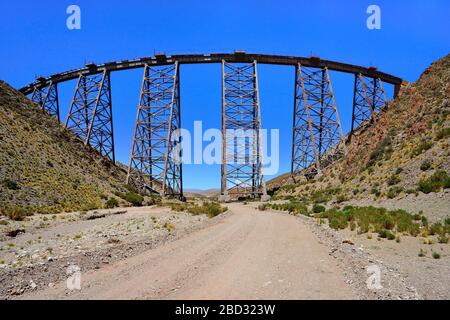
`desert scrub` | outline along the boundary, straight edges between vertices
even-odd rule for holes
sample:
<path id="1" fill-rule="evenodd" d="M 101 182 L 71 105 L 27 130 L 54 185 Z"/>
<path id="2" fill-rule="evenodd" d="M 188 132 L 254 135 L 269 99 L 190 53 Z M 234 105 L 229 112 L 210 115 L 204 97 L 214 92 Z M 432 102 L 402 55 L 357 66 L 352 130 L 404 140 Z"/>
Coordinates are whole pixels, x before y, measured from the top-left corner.
<path id="1" fill-rule="evenodd" d="M 411 153 L 411 157 L 413 157 L 417 156 L 421 154 L 425 151 L 429 149 L 433 146 L 433 143 L 430 141 L 424 139 L 423 138 L 412 151 Z"/>
<path id="2" fill-rule="evenodd" d="M 436 133 L 435 138 L 437 140 L 443 139 L 444 138 L 450 136 L 450 127 L 441 129 Z"/>
<path id="3" fill-rule="evenodd" d="M 387 185 L 392 186 L 398 184 L 401 180 L 399 176 L 394 174 L 395 175 L 390 176 L 386 181 Z"/>
<path id="4" fill-rule="evenodd" d="M 396 197 L 403 191 L 403 187 L 399 186 L 394 186 L 390 188 L 389 188 L 387 193 L 387 197 L 390 199 L 392 199 Z"/>
<path id="5" fill-rule="evenodd" d="M 298 215 L 296 214 L 308 215 L 308 210 L 306 206 L 303 202 L 296 200 L 290 200 L 289 202 L 281 204 L 267 204 L 267 207 L 275 210 L 286 211 L 290 213 L 291 214 Z"/>
<path id="6" fill-rule="evenodd" d="M 446 172 L 444 171 L 437 171 L 429 177 L 424 179 L 420 179 L 418 185 L 418 190 L 422 192 L 427 194 L 431 192 L 437 192 L 441 190 L 442 189 L 450 188 L 450 178 Z"/>
<path id="7" fill-rule="evenodd" d="M 117 199 L 116 199 L 112 197 L 108 199 L 105 204 L 105 208 L 113 208 L 118 207 L 119 203 L 118 203 Z"/>
<path id="8" fill-rule="evenodd" d="M 173 211 L 186 212 L 190 213 L 194 215 L 205 214 L 210 218 L 214 217 L 228 210 L 228 208 L 223 206 L 216 202 L 204 202 L 200 205 L 192 203 L 167 203 L 163 205 L 170 207 Z"/>
<path id="9" fill-rule="evenodd" d="M 368 169 L 374 165 L 377 162 L 382 159 L 391 154 L 393 150 L 392 147 L 392 141 L 390 135 L 389 135 L 383 139 L 372 152 L 370 156 L 369 160 L 367 164 Z"/>
<path id="10" fill-rule="evenodd" d="M 325 211 L 326 209 L 325 207 L 319 204 L 314 204 L 313 209 L 312 209 L 314 213 L 320 213 Z"/>
<path id="11" fill-rule="evenodd" d="M 125 200 L 135 206 L 142 206 L 142 202 L 144 201 L 144 197 L 133 191 L 129 191 L 126 193 L 116 192 L 115 195 Z"/>
<path id="12" fill-rule="evenodd" d="M 7 206 L 9 207 L 0 208 L 0 212 L 2 215 L 6 215 L 8 217 L 12 220 L 17 221 L 21 221 L 25 220 L 26 217 L 32 215 L 32 211 L 27 207 L 17 206 Z"/>
<path id="13" fill-rule="evenodd" d="M 431 168 L 432 164 L 431 160 L 427 159 L 423 161 L 420 166 L 420 170 L 425 171 L 429 170 Z"/>
<path id="14" fill-rule="evenodd" d="M 345 206 L 342 210 L 332 209 L 326 211 L 320 214 L 318 217 L 328 219 L 330 227 L 337 229 L 345 229 L 349 223 L 354 222 L 358 227 L 358 233 L 361 234 L 369 232 L 372 229 L 379 233 L 385 234 L 387 239 L 390 237 L 386 231 L 395 231 L 401 233 L 407 233 L 413 236 L 418 236 L 420 229 L 420 225 L 414 221 L 414 216 L 403 210 L 388 210 L 384 208 L 366 207 L 359 207 Z M 392 239 L 396 239 L 394 234 Z"/>
<path id="15" fill-rule="evenodd" d="M 433 251 L 432 254 L 433 259 L 440 259 L 440 257 L 441 257 L 439 253 Z"/>
<path id="16" fill-rule="evenodd" d="M 164 228 L 170 232 L 173 232 L 171 231 L 175 230 L 176 226 L 174 224 L 166 222 L 163 226 Z"/>
<path id="17" fill-rule="evenodd" d="M 426 251 L 425 251 L 422 249 L 421 248 L 418 254 L 419 257 L 425 257 L 426 255 Z"/>

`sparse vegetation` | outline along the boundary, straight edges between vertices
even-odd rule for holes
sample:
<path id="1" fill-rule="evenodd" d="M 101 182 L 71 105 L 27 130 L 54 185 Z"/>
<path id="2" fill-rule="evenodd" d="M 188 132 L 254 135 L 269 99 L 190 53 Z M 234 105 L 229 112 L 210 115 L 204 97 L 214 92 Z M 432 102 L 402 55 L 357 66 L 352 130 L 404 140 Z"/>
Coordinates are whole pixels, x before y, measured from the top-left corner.
<path id="1" fill-rule="evenodd" d="M 425 179 L 420 179 L 419 183 L 418 184 L 418 190 L 424 192 L 424 193 L 437 192 L 444 188 L 450 188 L 450 178 L 448 175 L 445 171 L 437 171 L 429 177 Z"/>
<path id="2" fill-rule="evenodd" d="M 111 197 L 111 198 L 108 199 L 105 204 L 105 208 L 113 208 L 118 207 L 119 204 L 116 198 Z"/>
<path id="3" fill-rule="evenodd" d="M 441 257 L 442 256 L 438 253 L 433 251 L 432 255 L 433 259 L 440 259 Z"/>
<path id="4" fill-rule="evenodd" d="M 313 212 L 316 213 L 320 213 L 325 211 L 326 209 L 325 207 L 319 204 L 314 204 L 313 208 Z"/>
<path id="5" fill-rule="evenodd" d="M 432 164 L 431 160 L 427 159 L 423 161 L 420 166 L 420 170 L 425 171 L 426 171 L 430 169 Z"/>
<path id="6" fill-rule="evenodd" d="M 390 235 L 387 231 L 396 231 L 400 233 L 407 233 L 413 236 L 419 235 L 420 225 L 414 221 L 414 216 L 403 210 L 388 210 L 384 208 L 366 207 L 358 207 L 346 206 L 343 210 L 331 209 L 326 211 L 318 215 L 318 217 L 328 219 L 330 227 L 337 229 L 343 229 L 347 227 L 349 223 L 354 222 L 358 227 L 358 233 L 360 234 L 369 232 L 369 230 L 373 230 L 381 236 L 392 240 L 396 238 L 394 234 Z"/>
<path id="7" fill-rule="evenodd" d="M 440 140 L 449 136 L 450 136 L 450 127 L 445 128 L 441 129 L 436 133 L 435 139 L 436 137 L 436 140 Z"/>
<path id="8" fill-rule="evenodd" d="M 223 206 L 216 202 L 204 202 L 200 205 L 193 203 L 167 203 L 163 205 L 169 206 L 172 210 L 182 212 L 188 212 L 195 215 L 206 214 L 210 218 L 214 217 L 228 210 L 228 208 Z"/>

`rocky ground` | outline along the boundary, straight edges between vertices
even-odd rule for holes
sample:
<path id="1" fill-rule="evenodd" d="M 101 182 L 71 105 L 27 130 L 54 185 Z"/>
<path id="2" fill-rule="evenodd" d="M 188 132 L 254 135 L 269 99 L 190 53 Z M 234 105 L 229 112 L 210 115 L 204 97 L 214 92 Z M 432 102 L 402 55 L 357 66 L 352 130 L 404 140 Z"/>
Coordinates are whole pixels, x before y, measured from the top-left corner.
<path id="1" fill-rule="evenodd" d="M 294 216 L 278 211 L 258 211 L 256 202 L 228 204 L 229 211 L 211 219 L 203 215 L 195 216 L 185 213 L 175 213 L 163 207 L 146 207 L 95 211 L 83 214 L 73 213 L 54 217 L 50 215 L 30 217 L 30 221 L 10 223 L 1 227 L 0 258 L 4 260 L 0 270 L 0 293 L 2 298 L 47 299 L 73 298 L 77 299 L 108 298 L 153 299 L 157 298 L 210 299 L 318 299 L 450 299 L 450 249 L 448 244 L 424 244 L 419 237 L 402 236 L 399 243 L 346 230 L 336 231 L 312 218 L 301 215 Z M 82 272 L 83 290 L 69 291 L 66 286 L 67 271 L 70 266 L 78 266 Z M 368 288 L 368 280 L 374 268 L 380 272 L 381 288 Z M 14 237 L 5 233 L 24 228 L 26 233 L 19 233 Z M 441 254 L 439 259 L 432 258 L 432 251 Z"/>
<path id="2" fill-rule="evenodd" d="M 331 255 L 336 258 L 340 266 L 344 269 L 348 282 L 358 287 L 359 292 L 365 292 L 364 297 L 382 299 L 450 299 L 450 244 L 441 244 L 435 239 L 407 236 L 401 236 L 399 241 L 379 238 L 376 233 L 361 234 L 347 229 L 338 231 L 330 228 L 326 223 L 319 224 L 315 218 L 298 214 L 297 218 L 305 222 L 319 239 L 323 243 L 329 246 Z M 395 209 L 412 209 L 412 212 L 418 212 L 425 209 L 427 203 L 411 201 L 406 199 L 402 202 L 388 201 L 388 203 L 379 201 L 364 200 L 345 203 L 356 205 L 370 205 Z M 372 265 L 380 266 L 382 273 L 382 290 L 369 291 L 365 286 L 365 279 L 367 279 L 366 268 Z M 441 215 L 437 209 L 437 214 L 429 215 L 431 221 L 438 221 L 449 215 Z M 437 205 L 428 203 L 428 212 Z M 439 253 L 439 258 L 433 258 L 433 253 Z M 288 214 L 282 211 L 276 211 L 282 214 Z M 276 201 L 280 203 L 284 201 Z"/>
<path id="3" fill-rule="evenodd" d="M 120 208 L 108 210 L 101 210 L 53 215 L 35 215 L 22 222 L 7 220 L 7 224 L 0 224 L 0 297 L 5 298 L 20 295 L 26 292 L 53 286 L 57 282 L 67 278 L 66 272 L 67 267 L 73 265 L 79 266 L 83 271 L 99 268 L 114 261 L 126 258 L 157 246 L 166 241 L 177 238 L 205 224 L 210 220 L 204 215 L 195 216 L 187 213 L 171 212 L 169 208 L 155 207 L 136 207 L 132 208 Z"/>

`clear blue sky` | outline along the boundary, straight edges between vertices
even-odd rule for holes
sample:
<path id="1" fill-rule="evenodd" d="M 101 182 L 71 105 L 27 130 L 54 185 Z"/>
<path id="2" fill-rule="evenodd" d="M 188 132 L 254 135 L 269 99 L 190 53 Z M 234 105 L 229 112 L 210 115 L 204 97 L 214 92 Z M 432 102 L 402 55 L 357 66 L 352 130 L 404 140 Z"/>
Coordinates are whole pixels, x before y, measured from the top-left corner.
<path id="1" fill-rule="evenodd" d="M 87 62 L 99 63 L 151 55 L 156 51 L 170 54 L 189 53 L 230 52 L 243 49 L 248 52 L 308 56 L 312 54 L 328 59 L 366 66 L 372 65 L 410 81 L 415 81 L 423 70 L 433 61 L 450 52 L 450 1 L 389 1 L 385 0 L 323 1 L 266 1 L 262 0 L 248 1 L 180 1 L 87 1 L 83 0 L 33 1 L 0 2 L 0 78 L 18 88 L 32 81 L 36 75 L 47 75 L 83 66 Z M 294 69 L 290 67 L 259 66 L 259 79 L 263 128 L 280 128 L 280 173 L 288 171 L 290 167 Z M 221 82 L 220 65 L 182 65 L 181 70 L 181 99 L 183 127 L 192 128 L 194 120 L 204 120 L 204 128 L 220 128 L 221 94 Z M 141 69 L 112 74 L 116 156 L 119 161 L 128 163 L 129 153 L 141 78 Z M 187 165 L 183 167 L 185 188 L 210 188 L 220 186 L 220 166 Z M 353 80 L 351 76 L 330 73 L 345 132 L 349 128 Z M 81 7 L 82 29 L 70 31 L 66 27 L 66 9 L 71 3 Z M 366 9 L 371 3 L 381 7 L 381 30 L 369 30 L 366 26 Z M 75 82 L 61 84 L 59 89 L 62 118 L 66 116 Z"/>

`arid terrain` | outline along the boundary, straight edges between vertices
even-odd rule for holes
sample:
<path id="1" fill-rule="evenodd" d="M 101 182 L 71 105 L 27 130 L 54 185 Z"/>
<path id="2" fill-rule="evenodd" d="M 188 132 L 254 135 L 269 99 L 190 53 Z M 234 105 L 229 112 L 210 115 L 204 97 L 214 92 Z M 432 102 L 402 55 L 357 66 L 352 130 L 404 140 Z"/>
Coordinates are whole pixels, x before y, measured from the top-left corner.
<path id="1" fill-rule="evenodd" d="M 114 164 L 78 139 L 56 121 L 4 82 L 0 83 L 0 298 L 5 299 L 283 299 L 450 299 L 450 150 L 450 55 L 430 65 L 416 83 L 404 83 L 397 97 L 370 122 L 346 138 L 346 151 L 343 157 L 327 166 L 314 178 L 307 180 L 301 175 L 283 175 L 267 182 L 271 200 L 263 203 L 248 199 L 223 205 L 213 201 L 217 196 L 217 190 L 192 190 L 186 193 L 188 202 L 148 195 L 125 183 L 125 170 L 121 163 Z"/>
<path id="2" fill-rule="evenodd" d="M 14 273 L 10 266 L 2 268 L 2 294 L 3 298 L 88 299 L 110 298 L 149 299 L 242 299 L 398 299 L 449 298 L 449 247 L 422 245 L 417 238 L 408 238 L 399 243 L 362 237 L 335 231 L 323 224 L 317 225 L 315 219 L 267 210 L 257 210 L 258 203 L 228 205 L 228 211 L 211 219 L 201 216 L 192 216 L 158 207 L 128 208 L 129 212 L 90 220 L 78 219 L 67 221 L 60 219 L 48 226 L 19 235 L 11 241 L 2 241 L 2 258 L 16 251 L 45 253 L 49 257 L 34 262 L 30 260 L 26 262 L 27 266 Z M 77 265 L 81 270 L 81 290 L 67 290 L 65 271 L 69 265 Z M 369 290 L 367 286 L 367 268 L 373 265 L 380 267 L 382 288 Z M 441 250 L 441 260 L 417 256 L 418 248 Z M 157 225 L 169 222 L 174 226 L 170 231 Z M 51 244 L 55 249 L 51 254 L 42 249 Z M 82 228 L 83 236 L 77 240 L 73 240 Z M 122 224 L 123 228 L 111 228 L 111 224 Z M 25 244 L 30 240 L 39 243 L 34 246 Z"/>

